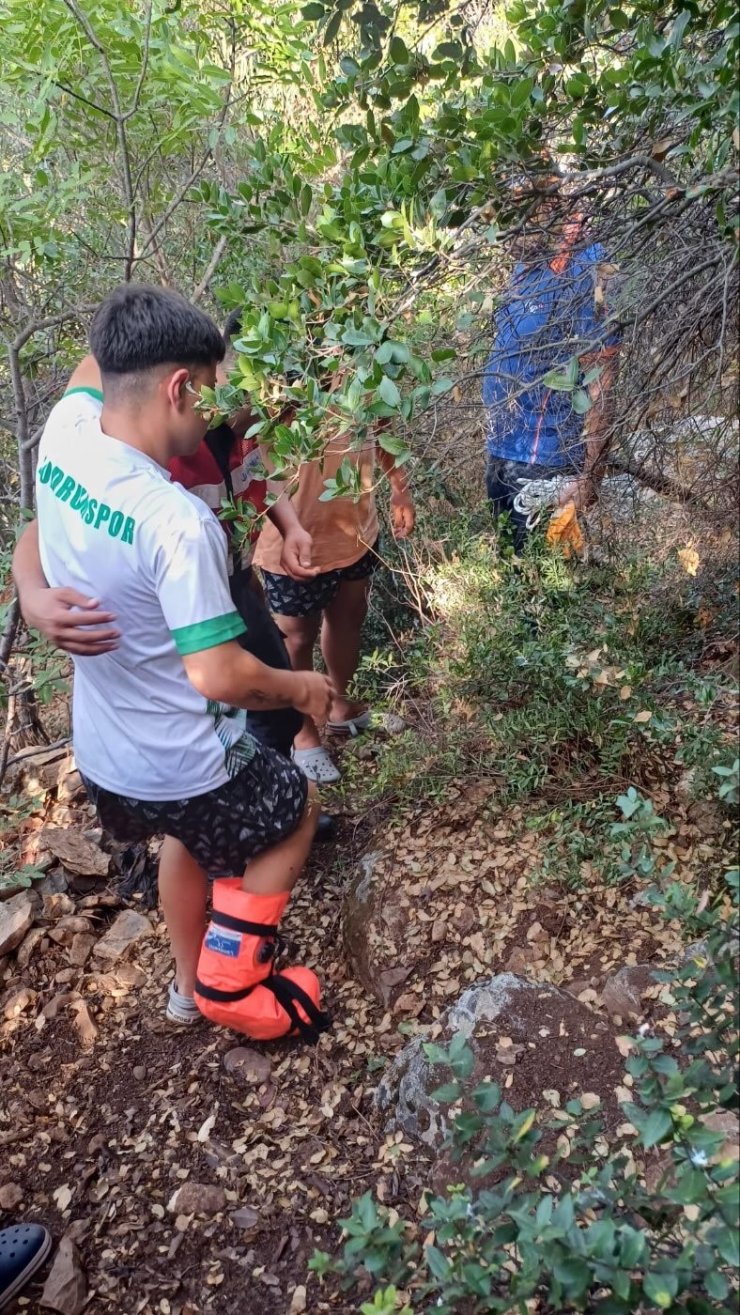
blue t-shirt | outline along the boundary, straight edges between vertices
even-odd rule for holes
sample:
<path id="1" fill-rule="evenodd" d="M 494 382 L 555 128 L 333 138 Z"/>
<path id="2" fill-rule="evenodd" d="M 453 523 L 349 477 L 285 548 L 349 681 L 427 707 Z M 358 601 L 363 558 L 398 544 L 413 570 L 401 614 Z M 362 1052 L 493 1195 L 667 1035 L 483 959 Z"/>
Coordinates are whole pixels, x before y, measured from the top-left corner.
<path id="1" fill-rule="evenodd" d="M 482 399 L 489 412 L 486 446 L 489 454 L 500 459 L 559 469 L 580 469 L 584 461 L 583 416 L 573 409 L 572 392 L 548 388 L 542 380 L 552 370 L 564 372 L 572 359 L 619 344 L 619 332 L 609 320 L 607 308 L 596 303 L 596 268 L 607 260 L 606 252 L 599 243 L 571 255 L 563 272 L 556 273 L 549 263 L 516 266 L 506 301 L 495 315 L 494 346 L 485 368 Z"/>

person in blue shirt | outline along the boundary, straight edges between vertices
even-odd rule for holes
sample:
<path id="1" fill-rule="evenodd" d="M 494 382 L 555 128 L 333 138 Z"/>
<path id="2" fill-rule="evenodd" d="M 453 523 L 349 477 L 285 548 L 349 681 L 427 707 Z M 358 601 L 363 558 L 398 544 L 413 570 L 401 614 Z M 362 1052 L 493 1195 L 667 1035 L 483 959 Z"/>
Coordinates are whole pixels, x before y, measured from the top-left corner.
<path id="1" fill-rule="evenodd" d="M 615 383 L 620 335 L 609 312 L 608 293 L 616 270 L 599 242 L 588 242 L 581 219 L 567 216 L 567 202 L 557 193 L 557 182 L 548 177 L 548 195 L 539 200 L 528 217 L 516 267 L 494 317 L 494 344 L 483 374 L 483 401 L 487 411 L 487 491 L 495 518 L 508 513 L 512 526 L 515 551 L 520 552 L 541 506 L 571 510 L 571 530 L 578 514 L 595 501 L 604 469 L 609 439 L 609 396 Z"/>

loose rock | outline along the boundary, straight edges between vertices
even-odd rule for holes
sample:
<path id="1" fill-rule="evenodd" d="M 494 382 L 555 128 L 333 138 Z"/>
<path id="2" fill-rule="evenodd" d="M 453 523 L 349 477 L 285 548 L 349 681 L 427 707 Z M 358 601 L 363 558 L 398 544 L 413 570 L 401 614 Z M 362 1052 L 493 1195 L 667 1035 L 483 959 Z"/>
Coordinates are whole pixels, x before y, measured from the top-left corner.
<path id="1" fill-rule="evenodd" d="M 0 1209 L 10 1212 L 14 1211 L 23 1200 L 23 1190 L 18 1184 L 11 1182 L 0 1185 Z"/>
<path id="2" fill-rule="evenodd" d="M 87 1301 L 87 1281 L 80 1262 L 79 1252 L 74 1242 L 65 1236 L 61 1241 L 50 1273 L 45 1284 L 39 1304 L 55 1311 L 62 1315 L 79 1315 Z"/>
<path id="3" fill-rule="evenodd" d="M 84 966 L 95 944 L 96 939 L 94 935 L 85 932 L 81 932 L 74 935 L 68 951 L 68 957 L 71 964 L 78 967 Z"/>
<path id="4" fill-rule="evenodd" d="M 33 990 L 25 986 L 14 990 L 10 996 L 6 999 L 3 1005 L 3 1014 L 5 1018 L 10 1020 L 19 1017 L 28 1007 L 34 1003 L 37 998 L 37 993 Z"/>
<path id="5" fill-rule="evenodd" d="M 215 1185 L 189 1181 L 184 1183 L 175 1193 L 168 1203 L 168 1209 L 177 1214 L 195 1214 L 211 1217 L 223 1211 L 226 1205 L 226 1197 L 223 1189 Z"/>
<path id="6" fill-rule="evenodd" d="M 67 871 L 81 876 L 96 877 L 105 877 L 108 873 L 110 857 L 76 831 L 54 826 L 49 826 L 44 828 L 39 837 L 39 846 L 54 854 L 62 863 Z"/>
<path id="7" fill-rule="evenodd" d="M 30 891 L 24 890 L 8 900 L 0 903 L 0 958 L 18 947 L 32 926 L 39 903 L 38 897 Z"/>
<path id="8" fill-rule="evenodd" d="M 112 963 L 125 957 L 131 949 L 143 939 L 152 936 L 153 930 L 150 921 L 141 914 L 131 909 L 125 909 L 116 918 L 111 926 L 94 948 L 94 956 Z"/>
<path id="9" fill-rule="evenodd" d="M 46 940 L 46 932 L 44 928 L 32 928 L 21 944 L 17 951 L 16 957 L 16 961 L 19 968 L 23 968 L 27 967 L 37 948 L 42 942 Z M 48 939 L 46 943 L 48 946 Z"/>
<path id="10" fill-rule="evenodd" d="M 601 993 L 604 1006 L 611 1015 L 627 1019 L 631 1017 L 640 1017 L 644 1012 L 644 998 L 646 993 L 655 982 L 650 965 L 644 964 L 626 965 L 606 980 Z"/>
<path id="11" fill-rule="evenodd" d="M 272 1069 L 271 1062 L 268 1056 L 248 1047 L 236 1047 L 225 1054 L 223 1061 L 226 1071 L 246 1085 L 259 1085 L 269 1080 Z"/>
<path id="12" fill-rule="evenodd" d="M 249 1231 L 256 1228 L 260 1220 L 259 1213 L 251 1207 L 247 1206 L 242 1206 L 231 1215 L 231 1219 L 235 1226 L 243 1230 Z"/>

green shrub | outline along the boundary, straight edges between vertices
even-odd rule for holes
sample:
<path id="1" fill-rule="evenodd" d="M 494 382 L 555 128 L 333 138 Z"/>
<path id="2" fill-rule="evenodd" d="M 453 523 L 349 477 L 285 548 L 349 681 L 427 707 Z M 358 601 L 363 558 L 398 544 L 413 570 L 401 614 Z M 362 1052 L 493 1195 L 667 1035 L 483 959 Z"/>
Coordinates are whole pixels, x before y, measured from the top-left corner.
<path id="1" fill-rule="evenodd" d="M 515 1113 L 496 1084 L 483 1081 L 472 1093 L 473 1111 L 455 1117 L 450 1142 L 453 1155 L 473 1147 L 480 1158 L 473 1175 L 494 1175 L 492 1187 L 454 1187 L 431 1200 L 423 1221 L 424 1243 L 411 1223 L 392 1217 L 367 1194 L 355 1203 L 350 1217 L 341 1222 L 346 1238 L 338 1260 L 317 1252 L 310 1265 L 319 1276 L 338 1275 L 349 1292 L 370 1274 L 376 1289 L 373 1300 L 359 1306 L 363 1314 L 419 1311 L 463 1315 L 537 1311 L 539 1315 L 576 1311 L 618 1315 L 663 1311 L 671 1315 L 729 1315 L 737 1309 L 740 1186 L 737 1160 L 722 1153 L 724 1135 L 707 1124 L 709 1116 L 737 1109 L 737 1021 L 735 1007 L 738 929 L 738 872 L 727 874 L 729 896 L 703 911 L 699 901 L 687 908 L 685 889 L 680 892 L 684 918 L 705 939 L 670 980 L 678 1028 L 671 1042 L 652 1035 L 635 1037 L 627 1064 L 635 1099 L 622 1107 L 629 1125 L 606 1154 L 598 1113 L 575 1100 L 540 1124 L 535 1110 Z M 428 1057 L 452 1068 L 453 1081 L 434 1093 L 440 1101 L 456 1101 L 472 1071 L 472 1056 L 458 1038 L 446 1052 L 429 1046 Z M 568 1160 L 551 1148 L 553 1122 L 567 1129 Z M 648 1185 L 639 1166 L 648 1152 L 658 1167 Z"/>

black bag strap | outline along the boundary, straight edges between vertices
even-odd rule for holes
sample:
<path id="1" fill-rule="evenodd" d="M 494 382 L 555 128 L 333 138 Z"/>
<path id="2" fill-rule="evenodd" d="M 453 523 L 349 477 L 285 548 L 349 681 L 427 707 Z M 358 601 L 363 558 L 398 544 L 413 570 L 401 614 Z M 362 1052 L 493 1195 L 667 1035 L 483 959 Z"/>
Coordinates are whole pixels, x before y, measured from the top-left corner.
<path id="1" fill-rule="evenodd" d="M 216 925 L 231 930 L 242 932 L 260 937 L 277 937 L 278 924 L 262 924 L 241 919 L 226 913 L 215 910 L 211 913 L 210 921 Z"/>
<path id="2" fill-rule="evenodd" d="M 248 987 L 232 991 L 222 990 L 203 983 L 200 979 L 196 977 L 195 991 L 205 999 L 219 1003 L 230 1003 L 239 1001 L 248 997 L 257 985 L 263 985 L 267 982 L 254 983 Z"/>
<path id="3" fill-rule="evenodd" d="M 272 991 L 278 1002 L 287 1014 L 291 1022 L 293 1031 L 298 1032 L 303 1040 L 310 1044 L 317 1044 L 321 1033 L 329 1029 L 332 1021 L 329 1014 L 319 1009 L 311 998 L 297 983 L 277 973 L 270 976 L 262 982 L 235 991 L 227 991 L 207 985 L 196 979 L 195 989 L 197 993 L 207 1000 L 218 1003 L 232 1003 L 246 999 L 259 984 Z M 297 1004 L 305 1014 L 305 1018 L 298 1012 Z"/>
<path id="4" fill-rule="evenodd" d="M 294 1031 L 298 1032 L 303 1040 L 309 1044 L 315 1045 L 318 1041 L 321 1033 L 329 1029 L 332 1021 L 329 1014 L 319 1009 L 305 991 L 291 979 L 285 977 L 278 973 L 271 976 L 263 983 L 274 995 L 291 1020 Z M 299 1004 L 306 1017 L 302 1017 L 295 1006 Z"/>

